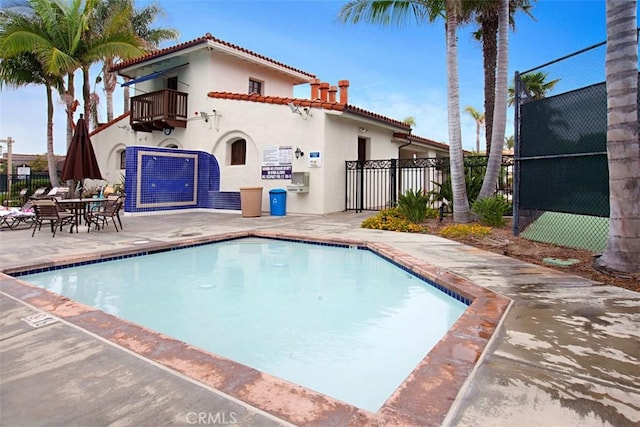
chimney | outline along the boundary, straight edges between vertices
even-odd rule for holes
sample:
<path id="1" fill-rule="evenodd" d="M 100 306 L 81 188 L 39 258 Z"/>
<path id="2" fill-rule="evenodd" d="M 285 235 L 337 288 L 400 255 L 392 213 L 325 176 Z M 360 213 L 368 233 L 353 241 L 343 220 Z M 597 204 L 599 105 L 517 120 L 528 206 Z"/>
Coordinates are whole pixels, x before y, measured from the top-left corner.
<path id="1" fill-rule="evenodd" d="M 331 103 L 336 103 L 336 99 L 337 87 L 335 86 L 330 86 L 328 93 L 329 93 L 328 100 Z"/>
<path id="2" fill-rule="evenodd" d="M 327 94 L 329 87 L 329 83 L 324 82 L 320 84 L 320 99 L 322 102 L 326 102 L 327 100 Z"/>
<path id="3" fill-rule="evenodd" d="M 337 83 L 340 89 L 340 104 L 348 104 L 348 93 L 349 81 L 347 80 L 341 80 Z"/>
<path id="4" fill-rule="evenodd" d="M 311 100 L 315 100 L 319 99 L 319 92 L 320 80 L 316 78 L 317 79 L 313 79 L 310 81 L 311 91 Z"/>

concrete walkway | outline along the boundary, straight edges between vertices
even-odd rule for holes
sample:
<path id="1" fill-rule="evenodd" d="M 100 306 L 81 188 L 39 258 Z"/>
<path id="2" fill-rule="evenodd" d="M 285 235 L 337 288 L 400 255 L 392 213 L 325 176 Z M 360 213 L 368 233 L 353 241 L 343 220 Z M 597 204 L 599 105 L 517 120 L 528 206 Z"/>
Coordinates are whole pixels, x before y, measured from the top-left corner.
<path id="1" fill-rule="evenodd" d="M 148 245 L 164 245 L 242 231 L 265 231 L 280 234 L 376 242 L 458 275 L 513 301 L 485 351 L 440 424 L 456 426 L 640 426 L 640 294 L 536 266 L 433 236 L 360 229 L 359 224 L 368 214 L 341 213 L 324 216 L 299 216 L 244 218 L 232 213 L 185 212 L 172 214 L 124 217 L 124 230 L 117 234 L 112 227 L 97 232 L 59 233 L 54 238 L 44 229 L 31 238 L 31 230 L 0 230 L 0 271 L 9 272 L 91 255 L 125 251 Z M 42 312 L 26 302 L 34 299 L 15 285 L 13 278 L 0 274 L 0 423 L 4 426 L 69 425 L 185 425 L 202 424 L 271 425 L 306 424 L 292 419 L 279 418 L 238 399 L 112 343 L 76 325 L 54 317 L 53 324 L 34 329 L 21 319 Z M 349 418 L 351 424 L 370 424 L 373 418 Z M 339 421 L 327 421 L 323 425 L 341 425 Z"/>

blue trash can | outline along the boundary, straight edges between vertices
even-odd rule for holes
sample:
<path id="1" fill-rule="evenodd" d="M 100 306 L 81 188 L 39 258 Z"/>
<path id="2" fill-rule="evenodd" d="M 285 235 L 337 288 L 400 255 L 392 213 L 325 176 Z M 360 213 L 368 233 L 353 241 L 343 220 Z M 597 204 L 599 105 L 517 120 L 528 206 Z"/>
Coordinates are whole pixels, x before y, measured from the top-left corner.
<path id="1" fill-rule="evenodd" d="M 282 189 L 273 189 L 269 191 L 270 201 L 270 215 L 275 216 L 286 216 L 286 190 Z"/>

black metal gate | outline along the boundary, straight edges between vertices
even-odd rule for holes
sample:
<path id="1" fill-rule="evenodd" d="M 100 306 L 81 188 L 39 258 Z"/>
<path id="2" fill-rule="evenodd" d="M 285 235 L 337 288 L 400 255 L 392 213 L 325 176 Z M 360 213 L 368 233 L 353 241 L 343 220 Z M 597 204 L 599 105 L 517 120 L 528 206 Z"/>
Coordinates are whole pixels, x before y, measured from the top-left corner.
<path id="1" fill-rule="evenodd" d="M 399 196 L 409 190 L 429 192 L 439 190 L 449 177 L 449 160 L 446 156 L 435 158 L 397 159 L 357 161 L 346 161 L 346 175 L 345 210 L 349 211 L 380 210 L 396 206 Z M 513 156 L 503 156 L 500 178 L 496 192 L 511 200 L 513 177 Z M 486 169 L 487 156 L 466 156 L 465 161 L 465 175 L 469 177 L 475 175 L 483 176 Z M 433 208 L 439 208 L 434 204 Z"/>

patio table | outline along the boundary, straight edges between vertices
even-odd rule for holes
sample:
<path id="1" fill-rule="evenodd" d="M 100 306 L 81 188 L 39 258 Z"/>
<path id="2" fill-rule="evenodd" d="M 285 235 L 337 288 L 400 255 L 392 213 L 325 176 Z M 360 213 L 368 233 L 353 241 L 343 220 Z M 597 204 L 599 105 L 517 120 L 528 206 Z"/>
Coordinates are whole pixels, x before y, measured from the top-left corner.
<path id="1" fill-rule="evenodd" d="M 91 224 L 87 217 L 87 208 L 94 204 L 102 204 L 107 202 L 108 198 L 78 198 L 74 199 L 63 199 L 58 201 L 59 205 L 64 208 L 71 210 L 74 214 L 74 221 L 69 232 L 73 232 L 74 225 L 77 233 L 80 221 L 79 218 L 83 218 L 88 227 L 88 231 L 89 233 Z"/>

